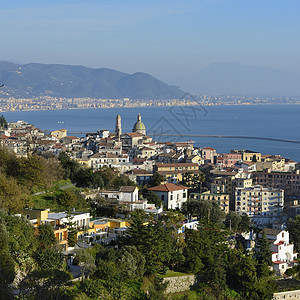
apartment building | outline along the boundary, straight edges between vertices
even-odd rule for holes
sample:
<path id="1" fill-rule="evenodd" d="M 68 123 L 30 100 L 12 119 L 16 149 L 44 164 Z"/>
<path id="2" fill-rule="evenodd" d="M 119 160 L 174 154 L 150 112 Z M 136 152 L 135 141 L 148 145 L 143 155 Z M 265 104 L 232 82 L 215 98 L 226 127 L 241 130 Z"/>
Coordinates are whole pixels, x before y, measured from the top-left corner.
<path id="1" fill-rule="evenodd" d="M 255 185 L 255 186 L 244 188 L 235 188 L 235 211 L 241 214 L 246 213 L 252 220 L 253 224 L 258 225 L 269 225 L 277 221 L 282 217 L 284 201 L 284 190 L 280 189 L 272 188 L 267 188 L 260 185 Z"/>

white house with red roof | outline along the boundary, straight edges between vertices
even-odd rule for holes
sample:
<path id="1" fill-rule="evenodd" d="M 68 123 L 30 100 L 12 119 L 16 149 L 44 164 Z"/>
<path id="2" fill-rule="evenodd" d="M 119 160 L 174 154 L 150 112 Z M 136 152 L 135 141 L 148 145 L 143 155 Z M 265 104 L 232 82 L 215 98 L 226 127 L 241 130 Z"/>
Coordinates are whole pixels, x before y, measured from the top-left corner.
<path id="1" fill-rule="evenodd" d="M 175 208 L 181 209 L 183 203 L 187 201 L 187 195 L 188 187 L 178 185 L 171 183 L 167 183 L 161 185 L 150 188 L 148 188 L 148 190 L 153 191 L 162 201 L 167 208 L 168 209 L 177 209 Z"/>
<path id="2" fill-rule="evenodd" d="M 272 259 L 273 264 L 273 268 L 277 275 L 283 275 L 287 269 L 292 267 L 297 264 L 296 260 L 298 255 L 294 250 L 294 244 L 290 243 L 289 238 L 289 232 L 284 230 L 277 229 L 273 229 L 265 228 L 264 230 L 266 234 L 267 238 L 271 243 Z"/>

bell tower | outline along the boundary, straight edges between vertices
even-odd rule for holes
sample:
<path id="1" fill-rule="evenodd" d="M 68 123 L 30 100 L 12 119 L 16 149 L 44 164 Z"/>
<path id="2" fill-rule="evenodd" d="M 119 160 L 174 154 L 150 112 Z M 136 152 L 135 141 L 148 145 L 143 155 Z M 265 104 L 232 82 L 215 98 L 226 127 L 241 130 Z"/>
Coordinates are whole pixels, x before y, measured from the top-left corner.
<path id="1" fill-rule="evenodd" d="M 115 130 L 117 141 L 120 141 L 121 136 L 122 132 L 121 125 L 121 117 L 122 116 L 118 115 L 116 117 L 116 125 Z"/>

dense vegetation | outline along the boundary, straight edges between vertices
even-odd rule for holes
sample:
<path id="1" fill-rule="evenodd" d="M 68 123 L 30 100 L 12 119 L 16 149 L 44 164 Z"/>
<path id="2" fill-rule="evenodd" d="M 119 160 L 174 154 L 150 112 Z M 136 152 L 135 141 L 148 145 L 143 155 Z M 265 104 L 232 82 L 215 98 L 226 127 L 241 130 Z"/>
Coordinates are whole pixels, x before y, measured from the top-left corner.
<path id="1" fill-rule="evenodd" d="M 79 250 L 74 261 L 81 269 L 82 281 L 72 282 L 61 252 L 50 227 L 44 225 L 34 229 L 28 221 L 12 214 L 20 212 L 23 207 L 46 204 L 57 209 L 69 210 L 74 207 L 87 210 L 90 204 L 79 193 L 79 188 L 117 188 L 123 185 L 133 184 L 127 177 L 118 175 L 114 170 L 107 168 L 94 172 L 90 169 L 82 166 L 70 158 L 67 153 L 61 153 L 59 158 L 31 155 L 26 158 L 19 158 L 4 148 L 0 149 L 0 299 L 13 299 L 12 292 L 21 299 L 168 299 L 164 292 L 167 286 L 161 279 L 172 272 L 198 275 L 199 285 L 190 293 L 175 296 L 179 299 L 271 299 L 276 287 L 270 270 L 271 260 L 268 241 L 263 234 L 257 242 L 257 253 L 247 252 L 241 242 L 236 243 L 232 237 L 237 233 L 249 230 L 250 220 L 246 215 L 242 216 L 232 212 L 225 216 L 216 203 L 209 201 L 190 200 L 184 206 L 182 211 L 169 211 L 160 217 L 146 215 L 144 211 L 136 211 L 131 213 L 130 227 L 126 236 L 107 246 L 94 245 L 92 248 Z M 182 235 L 178 230 L 186 216 L 199 219 L 199 230 L 188 230 Z M 292 238 L 299 250 L 298 237 L 300 218 L 288 222 Z M 159 200 L 145 188 L 141 191 L 154 202 Z M 152 186 L 160 183 L 161 179 L 158 174 L 153 178 Z M 299 269 L 293 268 L 291 276 L 299 274 Z M 190 180 L 189 185 L 195 184 Z"/>

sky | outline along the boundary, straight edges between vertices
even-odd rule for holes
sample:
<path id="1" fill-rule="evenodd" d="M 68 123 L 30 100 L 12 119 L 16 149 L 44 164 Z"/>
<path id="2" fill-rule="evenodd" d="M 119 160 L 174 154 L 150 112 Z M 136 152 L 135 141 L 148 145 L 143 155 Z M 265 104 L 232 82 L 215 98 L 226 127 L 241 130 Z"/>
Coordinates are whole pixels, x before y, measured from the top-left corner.
<path id="1" fill-rule="evenodd" d="M 263 66 L 292 71 L 300 71 L 300 17 L 300 0 L 294 0 L 148 0 L 53 0 L 49 1 L 33 0 L 10 0 L 0 4 L 0 60 L 7 60 L 24 64 L 34 62 L 51 64 L 55 63 L 62 64 L 82 65 L 94 68 L 106 67 L 129 73 L 146 72 L 170 84 L 178 84 L 186 74 L 192 74 L 211 63 L 236 61 L 253 66 Z"/>

